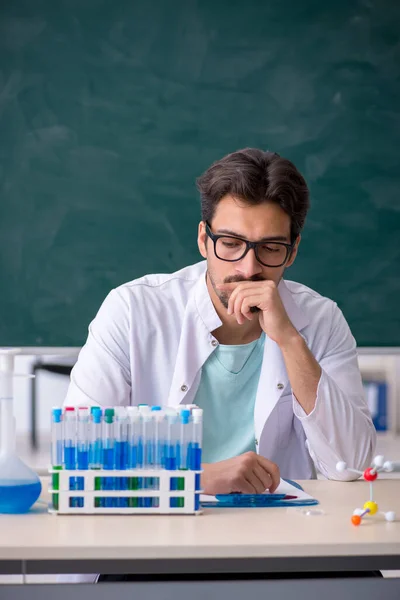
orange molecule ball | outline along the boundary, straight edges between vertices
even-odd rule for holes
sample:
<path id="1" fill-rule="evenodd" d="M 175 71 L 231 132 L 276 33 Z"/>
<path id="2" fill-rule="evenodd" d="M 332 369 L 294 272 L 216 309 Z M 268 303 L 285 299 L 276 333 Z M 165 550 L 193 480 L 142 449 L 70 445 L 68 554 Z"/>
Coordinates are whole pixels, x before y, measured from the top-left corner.
<path id="1" fill-rule="evenodd" d="M 357 526 L 361 524 L 361 520 L 362 520 L 360 516 L 358 515 L 353 515 L 351 519 L 352 523 Z"/>
<path id="2" fill-rule="evenodd" d="M 372 468 L 367 468 L 364 472 L 363 476 L 365 480 L 371 482 L 376 480 L 378 476 L 378 472 L 372 473 L 371 470 L 372 472 Z"/>

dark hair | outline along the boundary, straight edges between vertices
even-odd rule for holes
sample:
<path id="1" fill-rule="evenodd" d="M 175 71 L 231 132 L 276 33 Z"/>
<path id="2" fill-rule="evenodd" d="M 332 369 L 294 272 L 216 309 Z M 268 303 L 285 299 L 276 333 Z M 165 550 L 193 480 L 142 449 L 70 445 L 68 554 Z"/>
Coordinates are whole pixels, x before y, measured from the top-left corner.
<path id="1" fill-rule="evenodd" d="M 230 154 L 212 164 L 197 180 L 197 186 L 201 196 L 201 208 L 202 220 L 211 222 L 217 205 L 224 196 L 229 194 L 249 204 L 259 204 L 265 202 L 277 203 L 289 216 L 291 220 L 291 239 L 293 243 L 303 228 L 307 212 L 309 208 L 309 190 L 303 177 L 291 161 L 281 157 L 275 153 L 252 148 L 246 148 Z"/>

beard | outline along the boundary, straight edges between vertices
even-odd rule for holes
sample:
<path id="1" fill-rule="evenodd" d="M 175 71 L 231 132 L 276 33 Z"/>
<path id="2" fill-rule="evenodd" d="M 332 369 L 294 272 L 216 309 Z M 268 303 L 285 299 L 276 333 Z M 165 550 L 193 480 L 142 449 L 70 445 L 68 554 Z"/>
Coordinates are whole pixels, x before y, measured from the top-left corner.
<path id="1" fill-rule="evenodd" d="M 214 291 L 222 304 L 226 310 L 228 307 L 230 294 L 229 296 L 227 292 L 217 290 L 214 278 L 209 270 L 207 270 L 207 273 Z M 229 277 L 224 278 L 223 283 L 243 282 L 250 281 L 263 281 L 266 279 L 259 275 L 255 275 L 247 279 L 239 275 L 227 276 Z M 255 313 L 260 312 L 260 308 L 253 306 L 249 308 L 251 313 Z"/>

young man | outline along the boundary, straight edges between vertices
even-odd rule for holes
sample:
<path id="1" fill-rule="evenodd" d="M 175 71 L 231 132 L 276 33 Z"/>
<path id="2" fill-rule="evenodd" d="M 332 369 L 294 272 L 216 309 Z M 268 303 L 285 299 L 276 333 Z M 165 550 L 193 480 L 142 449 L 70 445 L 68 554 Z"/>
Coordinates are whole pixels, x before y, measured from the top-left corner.
<path id="1" fill-rule="evenodd" d="M 89 328 L 88 339 L 72 372 L 66 404 L 130 405 L 142 403 L 175 405 L 194 402 L 204 409 L 204 457 L 202 487 L 209 494 L 234 492 L 253 493 L 276 489 L 281 477 L 303 479 L 315 477 L 315 467 L 329 479 L 354 480 L 353 473 L 336 471 L 335 464 L 341 460 L 361 471 L 371 462 L 375 444 L 375 431 L 365 401 L 357 361 L 355 341 L 341 312 L 335 303 L 302 284 L 283 280 L 284 272 L 296 259 L 309 202 L 309 192 L 304 179 L 292 163 L 276 154 L 255 149 L 245 149 L 229 155 L 213 164 L 198 180 L 202 213 L 198 231 L 198 247 L 204 261 L 168 275 L 149 275 L 120 286 L 109 294 Z"/>

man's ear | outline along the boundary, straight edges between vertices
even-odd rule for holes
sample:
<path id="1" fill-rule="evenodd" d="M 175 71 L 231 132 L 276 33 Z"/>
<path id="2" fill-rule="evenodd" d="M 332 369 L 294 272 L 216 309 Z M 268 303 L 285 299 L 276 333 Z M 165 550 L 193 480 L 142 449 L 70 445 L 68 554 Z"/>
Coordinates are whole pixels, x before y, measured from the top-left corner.
<path id="1" fill-rule="evenodd" d="M 206 245 L 207 239 L 207 235 L 205 229 L 205 223 L 206 222 L 202 221 L 199 223 L 198 230 L 198 238 L 197 240 L 199 251 L 203 258 L 207 258 L 207 249 Z"/>
<path id="2" fill-rule="evenodd" d="M 285 268 L 287 268 L 291 266 L 294 262 L 297 255 L 298 249 L 301 239 L 301 235 L 299 234 L 295 242 L 289 261 L 286 263 Z"/>

